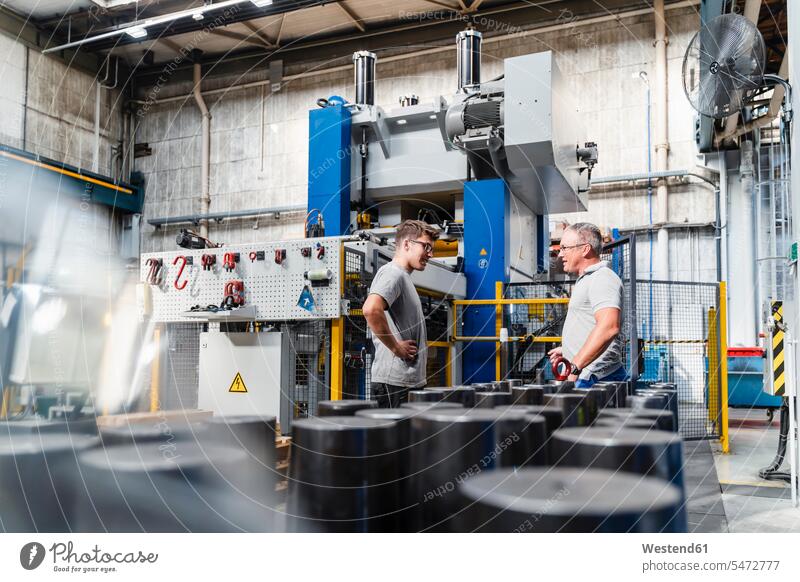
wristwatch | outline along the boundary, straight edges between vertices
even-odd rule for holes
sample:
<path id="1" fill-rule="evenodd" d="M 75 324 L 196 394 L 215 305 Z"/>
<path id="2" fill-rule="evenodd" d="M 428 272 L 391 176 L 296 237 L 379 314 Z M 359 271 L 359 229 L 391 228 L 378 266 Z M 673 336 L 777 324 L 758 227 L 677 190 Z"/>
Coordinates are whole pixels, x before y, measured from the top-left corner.
<path id="1" fill-rule="evenodd" d="M 574 364 L 571 365 L 570 374 L 579 377 L 582 372 L 582 369 L 578 367 Z"/>

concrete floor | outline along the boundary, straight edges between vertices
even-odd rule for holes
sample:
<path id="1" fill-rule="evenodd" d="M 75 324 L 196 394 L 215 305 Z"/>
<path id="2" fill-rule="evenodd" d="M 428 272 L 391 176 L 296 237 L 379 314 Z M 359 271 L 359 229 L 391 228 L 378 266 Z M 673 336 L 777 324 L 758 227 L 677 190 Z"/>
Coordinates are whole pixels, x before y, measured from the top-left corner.
<path id="1" fill-rule="evenodd" d="M 779 433 L 777 415 L 772 424 L 768 423 L 764 410 L 729 409 L 729 430 L 731 446 L 730 454 L 723 456 L 718 442 L 686 443 L 687 472 L 696 472 L 693 477 L 696 481 L 705 471 L 706 477 L 697 488 L 696 499 L 689 490 L 689 502 L 690 528 L 693 520 L 699 525 L 697 531 L 764 532 L 800 532 L 800 509 L 792 506 L 788 484 L 781 481 L 766 481 L 758 477 L 758 471 L 771 463 L 776 453 Z M 713 468 L 708 464 L 705 454 L 713 453 Z M 714 495 L 713 480 L 717 480 L 718 493 Z M 709 510 L 705 516 L 699 516 L 700 510 Z M 788 471 L 788 461 L 781 468 Z"/>

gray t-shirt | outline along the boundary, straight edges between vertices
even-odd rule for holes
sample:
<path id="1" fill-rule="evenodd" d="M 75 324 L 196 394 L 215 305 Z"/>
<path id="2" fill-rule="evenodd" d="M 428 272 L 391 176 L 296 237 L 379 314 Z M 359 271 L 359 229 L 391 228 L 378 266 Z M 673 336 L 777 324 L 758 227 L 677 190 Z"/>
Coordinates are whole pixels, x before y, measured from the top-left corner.
<path id="1" fill-rule="evenodd" d="M 622 282 L 615 272 L 609 268 L 607 262 L 602 261 L 589 267 L 577 281 L 573 289 L 569 303 L 567 316 L 563 327 L 562 338 L 563 354 L 570 362 L 583 346 L 596 324 L 594 314 L 601 309 L 612 307 L 623 311 L 623 287 Z M 585 380 L 594 374 L 599 380 L 617 370 L 622 363 L 623 341 L 618 333 L 603 353 L 595 360 L 585 367 L 580 377 Z"/>
<path id="2" fill-rule="evenodd" d="M 390 329 L 398 340 L 412 340 L 416 342 L 418 350 L 416 360 L 406 361 L 394 355 L 378 338 L 374 336 L 375 356 L 371 371 L 371 382 L 412 388 L 426 385 L 427 335 L 421 301 L 409 273 L 391 261 L 379 269 L 374 278 L 370 290 L 370 294 L 376 294 L 382 297 L 388 306 L 387 317 Z"/>

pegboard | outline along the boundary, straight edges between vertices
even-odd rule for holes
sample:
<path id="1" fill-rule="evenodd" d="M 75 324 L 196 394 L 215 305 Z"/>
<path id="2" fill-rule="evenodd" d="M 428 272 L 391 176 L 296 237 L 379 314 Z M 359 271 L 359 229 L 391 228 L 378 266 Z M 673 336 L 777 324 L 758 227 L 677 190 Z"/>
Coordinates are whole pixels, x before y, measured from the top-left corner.
<path id="1" fill-rule="evenodd" d="M 146 261 L 151 258 L 161 259 L 163 263 L 160 285 L 150 285 L 153 320 L 159 322 L 197 321 L 197 317 L 186 316 L 186 312 L 194 306 L 220 305 L 223 299 L 225 282 L 240 279 L 244 284 L 245 307 L 256 310 L 253 319 L 261 321 L 309 320 L 339 318 L 341 311 L 341 241 L 337 238 L 315 238 L 244 245 L 226 246 L 214 249 L 191 250 L 181 249 L 169 252 L 142 254 L 140 260 L 140 281 L 145 284 L 149 268 Z M 319 269 L 330 269 L 332 276 L 327 286 L 313 286 L 305 279 L 304 272 Z M 180 281 L 189 281 L 183 290 L 178 290 L 174 284 L 181 264 L 173 265 L 173 261 L 179 256 L 192 257 L 192 265 L 186 265 Z M 313 296 L 314 308 L 310 312 L 297 304 L 306 285 Z M 223 257 L 225 253 L 239 253 L 239 260 L 234 271 L 229 272 L 223 269 Z M 204 270 L 200 260 L 204 254 L 216 255 L 216 263 L 211 270 Z M 275 262 L 275 252 L 282 249 L 286 251 L 286 257 L 280 265 Z M 250 260 L 250 254 L 264 252 L 264 260 Z M 325 248 L 323 258 L 317 258 L 318 244 Z M 302 248 L 311 248 L 310 257 L 302 257 Z"/>

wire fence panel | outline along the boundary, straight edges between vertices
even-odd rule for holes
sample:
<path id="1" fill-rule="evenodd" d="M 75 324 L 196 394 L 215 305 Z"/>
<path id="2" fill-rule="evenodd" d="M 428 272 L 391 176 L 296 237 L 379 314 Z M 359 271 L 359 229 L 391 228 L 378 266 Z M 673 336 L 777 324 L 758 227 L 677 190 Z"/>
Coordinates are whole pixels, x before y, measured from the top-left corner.
<path id="1" fill-rule="evenodd" d="M 199 382 L 200 334 L 204 328 L 203 324 L 197 323 L 170 323 L 164 325 L 166 344 L 165 359 L 161 387 L 159 391 L 159 410 L 193 409 L 198 407 Z M 149 371 L 144 377 L 149 383 L 150 377 Z"/>
<path id="2" fill-rule="evenodd" d="M 638 336 L 637 321 L 640 314 L 637 308 L 637 285 L 632 283 L 637 281 L 636 266 L 636 240 L 634 236 L 628 236 L 605 245 L 601 257 L 620 278 L 623 285 L 623 305 L 620 332 L 626 347 L 623 351 L 623 364 L 629 378 L 635 381 L 639 375 L 639 364 L 637 356 Z"/>
<path id="3" fill-rule="evenodd" d="M 718 324 L 718 285 L 713 283 L 696 283 L 665 281 L 637 281 L 637 310 L 640 315 L 640 327 L 642 372 L 639 377 L 638 387 L 644 387 L 656 382 L 674 383 L 678 389 L 680 433 L 686 439 L 716 438 L 720 435 L 719 415 L 721 406 L 719 372 L 720 363 L 726 360 L 721 357 Z"/>
<path id="4" fill-rule="evenodd" d="M 547 352 L 554 347 L 558 346 L 561 342 L 540 342 L 532 340 L 544 337 L 560 337 L 567 311 L 567 303 L 557 304 L 515 305 L 503 306 L 503 324 L 509 331 L 511 337 L 528 337 L 530 341 L 509 343 L 504 358 L 506 376 L 510 378 L 521 379 L 529 383 L 552 379 Z M 567 299 L 571 293 L 574 281 L 562 282 L 516 283 L 507 285 L 504 291 L 504 299 Z"/>
<path id="5" fill-rule="evenodd" d="M 289 382 L 288 393 L 282 394 L 282 399 L 288 398 L 290 407 L 290 419 L 304 418 L 310 415 L 316 415 L 318 402 L 329 398 L 329 369 L 330 323 L 325 321 L 285 324 L 283 331 L 289 334 L 289 350 L 288 359 L 284 359 L 284 364 L 289 364 Z M 288 432 L 289 427 L 282 427 L 283 432 Z"/>

